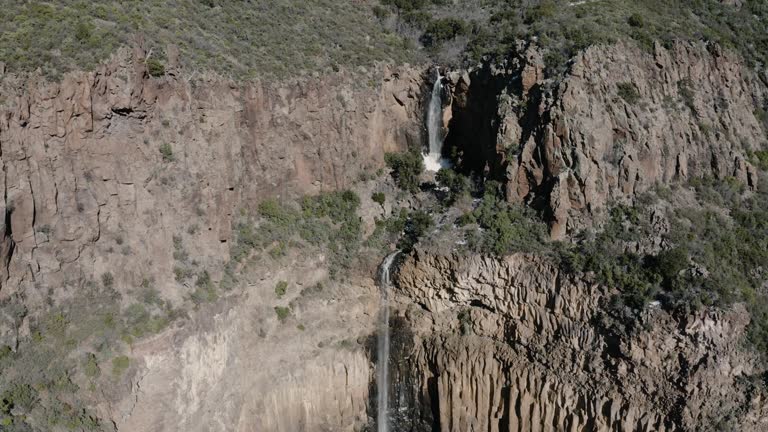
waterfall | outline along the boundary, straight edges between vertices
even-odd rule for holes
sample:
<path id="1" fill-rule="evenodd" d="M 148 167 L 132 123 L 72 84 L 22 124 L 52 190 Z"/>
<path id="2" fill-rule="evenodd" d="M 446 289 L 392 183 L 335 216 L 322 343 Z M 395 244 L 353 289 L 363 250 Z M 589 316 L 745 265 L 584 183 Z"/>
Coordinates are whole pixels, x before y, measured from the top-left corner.
<path id="1" fill-rule="evenodd" d="M 379 314 L 377 350 L 377 399 L 378 403 L 377 410 L 377 432 L 389 432 L 389 417 L 388 413 L 389 395 L 389 366 L 390 344 L 389 313 L 389 289 L 391 284 L 390 275 L 390 269 L 396 257 L 401 251 L 397 251 L 387 256 L 383 262 L 380 269 L 381 304 Z"/>
<path id="2" fill-rule="evenodd" d="M 424 164 L 426 169 L 430 171 L 438 171 L 439 169 L 448 165 L 446 160 L 442 158 L 442 147 L 443 143 L 442 128 L 442 79 L 439 68 L 435 68 L 436 74 L 436 79 L 432 91 L 427 112 L 427 118 L 428 146 L 429 144 L 428 152 L 424 157 Z"/>

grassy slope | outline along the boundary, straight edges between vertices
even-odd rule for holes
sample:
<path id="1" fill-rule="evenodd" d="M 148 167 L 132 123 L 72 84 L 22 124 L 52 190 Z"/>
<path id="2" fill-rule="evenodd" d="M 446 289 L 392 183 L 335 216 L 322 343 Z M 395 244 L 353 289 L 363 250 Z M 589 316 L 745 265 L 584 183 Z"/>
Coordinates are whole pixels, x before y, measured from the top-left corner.
<path id="1" fill-rule="evenodd" d="M 756 65 L 768 65 L 768 34 L 765 30 L 768 19 L 768 3 L 764 0 L 750 0 L 740 9 L 722 4 L 715 0 L 592 0 L 579 4 L 566 0 L 459 0 L 455 3 L 443 0 L 382 0 L 375 14 L 392 28 L 411 36 L 414 41 L 424 43 L 437 58 L 446 59 L 446 51 L 455 51 L 457 42 L 466 44 L 464 59 L 472 62 L 487 54 L 502 56 L 514 48 L 515 40 L 537 37 L 539 44 L 547 50 L 547 62 L 551 73 L 561 71 L 566 61 L 577 51 L 593 44 L 607 43 L 622 38 L 632 38 L 645 47 L 651 47 L 654 40 L 669 41 L 675 39 L 712 40 L 740 51 L 746 59 Z M 446 37 L 455 27 L 448 26 L 451 17 L 465 24 L 458 30 L 455 38 Z M 441 41 L 436 44 L 429 44 L 435 33 Z"/>
<path id="2" fill-rule="evenodd" d="M 95 0 L 64 0 L 45 2 L 22 2 L 14 0 L 0 0 L 0 57 L 11 71 L 29 71 L 40 67 L 47 76 L 54 77 L 72 69 L 90 69 L 113 53 L 120 45 L 129 44 L 135 33 L 142 33 L 151 47 L 161 56 L 167 43 L 178 44 L 184 61 L 192 68 L 210 69 L 239 78 L 264 77 L 279 78 L 298 73 L 329 70 L 339 65 L 349 66 L 366 65 L 378 60 L 407 61 L 410 55 L 399 36 L 384 33 L 367 6 L 353 4 L 353 0 L 155 0 L 133 1 Z"/>

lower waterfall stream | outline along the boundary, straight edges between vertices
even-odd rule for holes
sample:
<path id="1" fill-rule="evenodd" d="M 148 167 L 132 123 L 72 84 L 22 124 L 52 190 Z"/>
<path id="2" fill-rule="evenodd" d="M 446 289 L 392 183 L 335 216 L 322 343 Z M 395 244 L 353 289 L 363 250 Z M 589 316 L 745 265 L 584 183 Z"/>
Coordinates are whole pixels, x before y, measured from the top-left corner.
<path id="1" fill-rule="evenodd" d="M 396 251 L 388 255 L 383 262 L 380 269 L 381 304 L 379 315 L 377 346 L 377 379 L 377 432 L 389 432 L 389 366 L 390 344 L 389 311 L 389 290 L 391 285 L 390 274 L 391 267 L 400 251 Z"/>

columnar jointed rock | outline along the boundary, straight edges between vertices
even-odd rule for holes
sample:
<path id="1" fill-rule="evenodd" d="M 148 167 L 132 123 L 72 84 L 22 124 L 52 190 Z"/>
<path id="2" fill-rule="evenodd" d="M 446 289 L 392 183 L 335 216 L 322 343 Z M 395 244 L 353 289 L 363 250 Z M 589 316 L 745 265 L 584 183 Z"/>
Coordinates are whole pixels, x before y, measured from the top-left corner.
<path id="1" fill-rule="evenodd" d="M 768 425 L 766 396 L 752 384 L 763 373 L 754 355 L 742 348 L 741 341 L 749 317 L 741 307 L 722 313 L 702 313 L 677 319 L 651 305 L 643 313 L 647 327 L 628 334 L 612 334 L 600 321 L 600 305 L 612 292 L 561 273 L 546 259 L 519 254 L 501 259 L 477 256 L 433 256 L 417 251 L 403 264 L 397 280 L 403 302 L 422 305 L 405 313 L 414 333 L 408 366 L 420 387 L 418 399 L 427 405 L 416 410 L 432 410 L 434 421 L 442 431 L 524 431 L 599 430 L 604 431 L 713 430 L 716 422 L 740 430 L 761 430 Z"/>
<path id="2" fill-rule="evenodd" d="M 746 160 L 748 152 L 760 149 L 767 138 L 754 112 L 767 90 L 739 57 L 714 45 L 675 44 L 670 50 L 656 44 L 652 56 L 627 43 L 609 47 L 592 48 L 577 57 L 567 76 L 556 91 L 545 123 L 537 134 L 538 140 L 524 143 L 525 147 L 536 147 L 535 152 L 524 149 L 519 165 L 510 167 L 510 196 L 518 200 L 540 187 L 551 187 L 550 204 L 554 219 L 553 236 L 560 239 L 565 235 L 569 214 L 589 213 L 614 199 L 632 198 L 657 184 L 708 176 L 721 179 L 734 176 L 751 188 L 757 187 L 757 170 Z M 540 181 L 526 165 L 540 166 L 544 176 Z"/>

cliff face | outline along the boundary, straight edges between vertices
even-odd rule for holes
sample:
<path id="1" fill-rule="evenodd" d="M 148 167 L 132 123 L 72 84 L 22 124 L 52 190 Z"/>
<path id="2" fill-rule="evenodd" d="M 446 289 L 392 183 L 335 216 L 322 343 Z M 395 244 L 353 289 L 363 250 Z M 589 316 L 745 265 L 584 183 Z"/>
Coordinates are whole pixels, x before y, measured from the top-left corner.
<path id="1" fill-rule="evenodd" d="M 534 48 L 520 47 L 521 56 L 502 66 L 485 66 L 466 73 L 449 75 L 454 95 L 451 124 L 459 130 L 474 123 L 484 132 L 472 140 L 462 139 L 464 154 L 485 155 L 480 162 L 468 157 L 469 167 L 477 169 L 487 165 L 492 175 L 506 182 L 508 199 L 517 202 L 526 201 L 545 208 L 551 221 L 553 238 L 561 238 L 583 226 L 610 201 L 630 199 L 658 184 L 709 176 L 719 179 L 734 177 L 753 189 L 757 186 L 757 171 L 749 160 L 748 153 L 761 149 L 767 138 L 755 111 L 765 103 L 766 85 L 739 57 L 714 45 L 677 43 L 668 49 L 656 43 L 651 54 L 627 42 L 613 45 L 590 48 L 574 58 L 568 72 L 556 88 L 543 77 L 544 64 L 541 54 Z"/>
<path id="2" fill-rule="evenodd" d="M 383 167 L 383 154 L 421 143 L 421 69 L 408 67 L 362 70 L 280 84 L 259 83 L 236 84 L 218 77 L 193 76 L 179 68 L 172 50 L 164 77 L 150 77 L 143 61 L 147 54 L 140 48 L 121 52 L 94 72 L 68 74 L 60 84 L 3 76 L 0 118 L 0 160 L 3 165 L 0 237 L 0 304 L 27 308 L 26 318 L 16 322 L 0 312 L 0 343 L 15 348 L 34 333 L 49 311 L 82 297 L 98 286 L 114 292 L 116 320 L 147 286 L 156 290 L 164 309 L 188 311 L 190 316 L 152 337 L 124 343 L 126 352 L 100 351 L 101 379 L 85 377 L 77 366 L 67 376 L 82 389 L 75 394 L 105 426 L 127 431 L 354 430 L 365 424 L 372 365 L 360 343 L 371 333 L 379 296 L 369 275 L 352 275 L 348 282 L 328 285 L 325 257 L 292 254 L 279 262 L 250 262 L 240 271 L 237 289 L 217 303 L 198 308 L 190 300 L 197 288 L 194 280 L 181 280 L 173 271 L 182 264 L 212 280 L 196 283 L 217 285 L 230 258 L 234 223 L 268 197 L 288 198 L 349 187 Z M 103 349 L 100 341 L 90 340 L 65 352 L 76 365 L 89 352 Z M 110 374 L 112 358 L 124 353 L 130 358 L 130 368 L 122 375 Z M 91 317 L 69 315 L 64 324 L 79 330 Z M 288 281 L 288 293 L 276 300 L 275 287 L 279 280 Z M 28 420 L 41 430 L 50 430 L 38 412 Z M 291 307 L 290 317 L 278 320 L 274 306 Z M 304 290 L 322 282 L 327 284 L 321 294 L 307 295 Z M 107 328 L 112 318 L 97 325 Z"/>
<path id="3" fill-rule="evenodd" d="M 136 372 L 130 380 L 130 393 L 115 391 L 115 398 L 94 401 L 102 417 L 113 420 L 119 431 L 259 431 L 289 432 L 302 431 L 357 431 L 368 423 L 369 386 L 373 378 L 373 368 L 369 358 L 359 343 L 374 332 L 379 292 L 370 280 L 355 280 L 342 284 L 329 284 L 322 260 L 295 258 L 287 265 L 259 269 L 260 274 L 249 276 L 243 294 L 194 316 L 184 327 L 163 333 L 134 345 L 131 354 L 137 363 Z M 274 301 L 274 285 L 280 280 L 289 281 L 288 293 L 280 300 Z M 285 320 L 275 319 L 273 304 L 290 305 L 292 314 Z M 302 289 L 313 286 L 320 281 L 326 286 L 322 293 L 307 295 Z"/>
<path id="4" fill-rule="evenodd" d="M 520 254 L 502 258 L 419 251 L 406 258 L 397 278 L 403 324 L 397 370 L 406 386 L 398 387 L 402 410 L 413 415 L 399 420 L 405 431 L 639 430 L 765 430 L 768 419 L 762 360 L 741 344 L 751 316 L 740 304 L 725 310 L 709 309 L 695 314 L 667 313 L 656 302 L 645 306 L 635 327 L 619 323 L 608 311 L 616 290 L 594 283 L 593 275 L 566 275 L 549 258 Z M 737 57 L 715 45 L 693 44 L 656 45 L 651 54 L 627 43 L 591 48 L 574 58 L 561 82 L 545 79 L 542 54 L 534 47 L 518 46 L 520 55 L 501 65 L 485 64 L 473 70 L 449 73 L 447 79 L 452 97 L 447 111 L 448 143 L 459 155 L 460 167 L 506 182 L 507 199 L 537 207 L 550 221 L 552 238 L 561 239 L 600 222 L 603 212 L 612 202 L 630 202 L 656 186 L 708 177 L 724 180 L 733 176 L 749 190 L 759 187 L 758 170 L 751 164 L 751 153 L 765 148 L 766 132 L 757 115 L 768 94 L 765 83 Z"/>
<path id="5" fill-rule="evenodd" d="M 150 78 L 142 61 L 146 54 L 139 48 L 131 55 L 125 51 L 94 72 L 68 75 L 60 84 L 37 81 L 15 83 L 9 77 L 4 85 L 17 93 L 14 97 L 5 92 L 6 105 L 0 114 L 0 144 L 3 169 L 1 209 L 6 218 L 1 233 L 0 298 L 19 292 L 32 299 L 43 296 L 46 287 L 72 287 L 111 271 L 118 287 L 137 286 L 145 276 L 153 276 L 166 293 L 173 290 L 171 237 L 196 224 L 197 233 L 184 241 L 204 266 L 227 261 L 234 210 L 254 207 L 264 196 L 288 196 L 344 187 L 382 166 L 384 152 L 404 149 L 409 141 L 420 142 L 420 71 L 407 68 L 371 72 L 383 80 L 366 82 L 352 73 L 276 86 L 258 83 L 238 85 L 211 77 L 189 81 L 171 60 L 167 77 Z"/>
<path id="6" fill-rule="evenodd" d="M 760 384 L 762 370 L 756 358 L 739 345 L 749 316 L 741 309 L 676 317 L 650 305 L 643 313 L 644 326 L 629 334 L 616 334 L 601 323 L 601 306 L 612 292 L 562 273 L 549 260 L 520 254 L 505 258 L 440 256 L 416 253 L 406 260 L 397 277 L 402 302 L 421 306 L 408 308 L 405 317 L 413 331 L 412 342 L 401 355 L 410 359 L 404 368 L 417 384 L 409 398 L 424 431 L 437 424 L 442 431 L 615 430 L 763 430 L 768 424 L 768 408 Z"/>
<path id="7" fill-rule="evenodd" d="M 59 84 L 4 77 L 0 129 L 4 223 L 0 227 L 0 307 L 7 301 L 23 303 L 32 315 L 102 285 L 115 290 L 120 314 L 145 284 L 154 286 L 172 307 L 188 307 L 191 317 L 151 337 L 126 343 L 132 361 L 128 372 L 82 398 L 118 431 L 360 430 L 368 424 L 372 363 L 362 347 L 374 330 L 378 293 L 369 275 L 357 274 L 322 290 L 319 283 L 328 280 L 328 264 L 323 254 L 290 253 L 281 260 L 240 264 L 238 291 L 213 304 L 191 306 L 194 285 L 173 273 L 180 261 L 220 283 L 234 239 L 233 222 L 267 197 L 286 198 L 349 187 L 383 166 L 383 155 L 421 142 L 424 71 L 409 67 L 376 69 L 280 84 L 237 84 L 215 77 L 188 76 L 170 50 L 166 76 L 151 78 L 142 60 L 147 54 L 138 48 L 118 55 L 94 72 L 70 74 Z M 768 411 L 760 361 L 739 344 L 750 318 L 741 307 L 674 317 L 651 304 L 642 313 L 641 326 L 627 331 L 612 324 L 604 311 L 615 291 L 562 272 L 549 259 L 525 254 L 499 258 L 419 253 L 408 256 L 398 275 L 399 316 L 393 343 L 397 425 L 415 431 L 636 430 L 762 430 L 768 427 Z M 556 87 L 545 77 L 541 52 L 521 46 L 522 55 L 504 65 L 448 75 L 452 100 L 446 111 L 447 144 L 458 151 L 465 166 L 506 182 L 508 199 L 538 207 L 550 218 L 553 238 L 561 238 L 594 221 L 611 200 L 630 200 L 657 184 L 706 176 L 733 177 L 755 189 L 759 178 L 747 155 L 764 144 L 766 135 L 754 112 L 768 94 L 767 86 L 730 54 L 712 45 L 680 44 L 646 53 L 628 44 L 591 48 L 573 60 L 570 71 Z M 0 344 L 13 347 L 36 334 L 31 318 L 10 322 L 0 309 Z M 362 211 L 367 220 L 395 209 L 389 201 Z M 288 292 L 277 295 L 276 284 L 288 282 Z M 290 316 L 279 318 L 278 307 L 290 308 Z"/>

